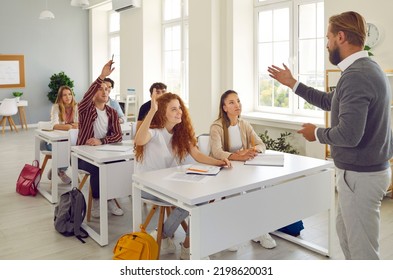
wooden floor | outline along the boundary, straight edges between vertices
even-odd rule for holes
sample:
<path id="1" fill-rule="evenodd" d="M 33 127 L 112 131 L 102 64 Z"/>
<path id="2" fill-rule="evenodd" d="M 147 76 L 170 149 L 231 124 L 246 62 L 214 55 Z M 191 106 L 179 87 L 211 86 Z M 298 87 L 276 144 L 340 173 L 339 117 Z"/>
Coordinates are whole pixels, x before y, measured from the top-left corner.
<path id="1" fill-rule="evenodd" d="M 119 201 L 126 214 L 121 217 L 109 216 L 109 245 L 104 247 L 99 246 L 94 240 L 88 238 L 86 244 L 83 244 L 74 237 L 65 237 L 55 231 L 53 224 L 54 206 L 39 194 L 35 197 L 25 197 L 15 193 L 15 182 L 24 164 L 32 161 L 34 157 L 34 129 L 20 130 L 18 133 L 7 131 L 0 138 L 1 147 L 0 156 L 0 259 L 17 260 L 63 260 L 98 259 L 107 260 L 112 258 L 112 250 L 118 238 L 123 234 L 131 231 L 132 222 L 131 213 L 131 202 L 129 198 L 124 198 Z M 329 259 L 279 238 L 274 236 L 278 246 L 271 250 L 264 249 L 259 245 L 250 241 L 243 244 L 238 252 L 223 251 L 209 257 L 212 259 L 221 260 L 232 259 L 249 260 L 253 259 L 268 260 L 322 260 Z M 393 259 L 393 200 L 387 197 L 382 201 L 381 220 L 380 250 L 382 259 Z M 322 246 L 327 246 L 327 213 L 320 214 L 303 220 L 305 228 L 302 232 L 300 238 L 314 242 Z M 342 260 L 343 255 L 340 249 L 336 235 L 334 235 L 333 251 L 330 259 Z M 175 243 L 179 244 L 185 236 L 180 226 L 175 235 Z M 162 255 L 160 259 L 179 259 L 180 245 L 175 255 Z M 66 191 L 71 187 L 64 185 L 60 191 Z M 48 182 L 45 171 L 42 183 Z M 98 225 L 98 219 L 93 219 L 92 225 Z M 155 228 L 153 223 L 148 230 Z M 274 219 L 274 212 L 270 215 Z"/>

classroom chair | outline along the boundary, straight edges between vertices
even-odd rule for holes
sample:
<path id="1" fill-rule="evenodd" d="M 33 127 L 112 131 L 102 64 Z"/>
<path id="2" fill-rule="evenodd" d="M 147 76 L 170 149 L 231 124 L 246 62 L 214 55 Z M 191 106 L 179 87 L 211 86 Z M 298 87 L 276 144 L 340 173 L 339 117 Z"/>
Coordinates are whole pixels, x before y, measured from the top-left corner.
<path id="1" fill-rule="evenodd" d="M 2 126 L 2 134 L 4 134 L 4 132 L 7 119 L 10 127 L 11 132 L 15 129 L 16 132 L 18 132 L 17 128 L 13 120 L 12 116 L 17 114 L 18 113 L 18 109 L 17 105 L 16 100 L 15 98 L 7 99 L 8 98 L 4 99 L 0 105 L 0 115 L 2 115 L 3 116 L 0 122 Z"/>
<path id="2" fill-rule="evenodd" d="M 157 224 L 157 241 L 156 239 L 158 246 L 158 255 L 160 255 L 161 246 L 162 234 L 164 222 L 165 213 L 169 216 L 171 211 L 174 207 L 171 203 L 161 202 L 153 200 L 142 198 L 143 203 L 152 205 L 152 207 L 147 216 L 145 221 L 142 226 L 146 230 L 148 226 L 157 209 L 159 209 L 159 216 Z M 186 222 L 182 221 L 181 225 L 183 228 L 185 232 L 187 232 L 188 226 Z"/>

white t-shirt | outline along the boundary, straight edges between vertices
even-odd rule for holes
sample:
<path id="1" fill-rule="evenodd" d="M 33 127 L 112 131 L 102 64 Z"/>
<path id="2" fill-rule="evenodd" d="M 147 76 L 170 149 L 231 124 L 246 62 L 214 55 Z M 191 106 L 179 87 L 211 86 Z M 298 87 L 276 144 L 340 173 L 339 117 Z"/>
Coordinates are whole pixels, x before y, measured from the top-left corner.
<path id="1" fill-rule="evenodd" d="M 94 138 L 100 139 L 106 137 L 108 129 L 108 117 L 105 110 L 102 111 L 96 108 L 97 114 L 97 118 L 94 123 L 93 125 L 94 129 Z"/>
<path id="2" fill-rule="evenodd" d="M 149 129 L 149 132 L 152 136 L 150 140 L 144 147 L 144 151 L 143 158 L 142 162 L 135 161 L 135 168 L 134 172 L 138 173 L 172 167 L 178 166 L 179 164 L 176 159 L 172 151 L 171 142 L 173 135 L 168 132 L 165 127 L 161 129 Z"/>
<path id="3" fill-rule="evenodd" d="M 228 127 L 228 135 L 230 147 L 229 148 L 229 152 L 235 152 L 241 149 L 242 149 L 243 146 L 242 145 L 240 129 L 239 125 L 237 124 L 237 125 Z"/>

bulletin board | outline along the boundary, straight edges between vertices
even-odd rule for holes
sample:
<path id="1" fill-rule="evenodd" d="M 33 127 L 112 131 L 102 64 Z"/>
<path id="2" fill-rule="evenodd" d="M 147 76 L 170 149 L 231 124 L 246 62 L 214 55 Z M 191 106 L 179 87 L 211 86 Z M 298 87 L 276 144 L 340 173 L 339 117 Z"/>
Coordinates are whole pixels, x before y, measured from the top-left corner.
<path id="1" fill-rule="evenodd" d="M 18 88 L 25 87 L 25 82 L 24 61 L 24 55 L 0 55 L 0 88 Z"/>

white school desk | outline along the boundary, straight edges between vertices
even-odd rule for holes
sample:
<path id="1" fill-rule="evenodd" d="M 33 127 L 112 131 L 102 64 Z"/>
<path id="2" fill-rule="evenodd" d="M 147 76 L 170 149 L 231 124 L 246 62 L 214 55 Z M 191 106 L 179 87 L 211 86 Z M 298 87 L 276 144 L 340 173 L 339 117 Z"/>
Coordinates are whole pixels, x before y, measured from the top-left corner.
<path id="1" fill-rule="evenodd" d="M 28 101 L 26 100 L 20 100 L 17 102 L 19 117 L 22 130 L 23 128 L 27 129 L 27 126 L 26 115 L 24 107 L 27 107 L 28 105 Z M 0 101 L 0 105 L 2 102 L 3 101 Z"/>
<path id="2" fill-rule="evenodd" d="M 133 194 L 132 198 L 134 231 L 139 230 L 139 226 L 142 222 L 141 207 L 141 190 L 145 191 L 186 210 L 190 212 L 190 247 L 191 259 L 199 259 L 252 239 L 264 233 L 270 232 L 294 222 L 324 211 L 329 211 L 328 250 L 303 242 L 299 244 L 324 255 L 328 256 L 331 249 L 331 239 L 333 235 L 334 207 L 334 171 L 332 162 L 297 155 L 285 154 L 284 167 L 253 166 L 245 165 L 241 162 L 232 161 L 233 169 L 222 169 L 218 175 L 210 177 L 206 183 L 194 183 L 165 179 L 176 171 L 184 172 L 185 166 L 165 169 L 133 175 Z M 298 238 L 289 238 L 291 242 Z M 206 203 L 214 199 L 214 203 Z M 205 204 L 197 206 L 200 202 Z"/>
<path id="3" fill-rule="evenodd" d="M 82 227 L 88 232 L 90 237 L 102 246 L 108 245 L 108 217 L 107 200 L 115 198 L 124 197 L 128 196 L 132 194 L 132 177 L 134 166 L 133 158 L 134 159 L 133 145 L 132 141 L 125 141 L 121 143 L 96 146 L 89 146 L 85 145 L 79 146 L 71 146 L 71 152 L 72 178 L 72 186 L 77 187 L 78 162 L 78 158 L 97 166 L 99 169 L 99 179 L 100 183 L 99 187 L 100 197 L 100 220 L 99 233 L 97 232 L 87 224 L 83 222 Z M 100 151 L 96 149 L 111 145 L 125 145 L 130 147 L 130 150 L 125 152 L 111 151 Z"/>
<path id="4" fill-rule="evenodd" d="M 41 186 L 42 182 L 39 185 L 38 190 L 49 202 L 54 203 L 58 203 L 58 185 L 60 181 L 57 172 L 58 168 L 63 167 L 68 167 L 70 162 L 70 135 L 68 131 L 55 130 L 51 131 L 45 131 L 38 129 L 35 132 L 35 159 L 40 162 L 40 141 L 42 140 L 48 142 L 52 144 L 52 157 L 51 164 L 52 172 L 51 189 L 51 193 L 46 190 Z"/>

